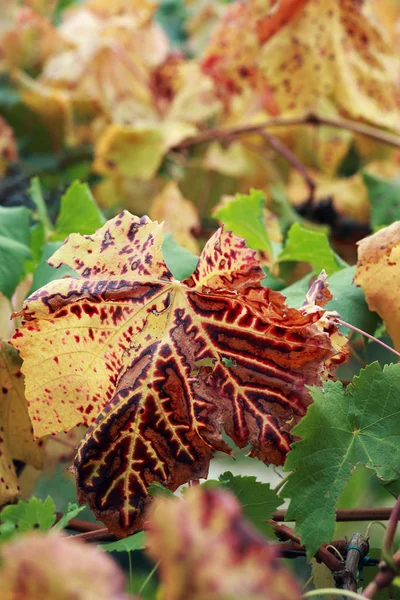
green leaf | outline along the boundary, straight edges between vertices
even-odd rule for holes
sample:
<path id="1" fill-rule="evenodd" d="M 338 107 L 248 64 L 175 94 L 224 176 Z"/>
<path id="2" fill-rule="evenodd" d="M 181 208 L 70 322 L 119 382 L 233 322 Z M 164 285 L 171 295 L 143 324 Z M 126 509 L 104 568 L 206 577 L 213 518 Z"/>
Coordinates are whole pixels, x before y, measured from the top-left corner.
<path id="1" fill-rule="evenodd" d="M 80 506 L 75 503 L 69 502 L 65 511 L 63 515 L 56 525 L 55 524 L 55 529 L 62 529 L 66 528 L 71 520 L 73 519 L 86 508 L 86 505 Z"/>
<path id="2" fill-rule="evenodd" d="M 236 235 L 245 239 L 248 246 L 255 250 L 264 251 L 271 254 L 272 250 L 271 245 L 264 221 L 263 211 L 265 199 L 265 195 L 260 191 L 252 189 L 248 195 L 244 194 L 236 194 L 235 198 L 231 200 L 214 213 L 215 218 L 223 222 L 227 229 L 232 231 Z"/>
<path id="3" fill-rule="evenodd" d="M 45 531 L 51 528 L 56 519 L 55 510 L 55 504 L 51 498 L 47 497 L 45 501 L 39 500 L 36 498 L 32 498 L 27 502 L 21 500 L 15 505 L 10 505 L 4 508 L 1 513 L 0 536 L 0 541 L 5 541 L 16 534 L 24 533 L 33 530 Z"/>
<path id="4" fill-rule="evenodd" d="M 0 291 L 10 299 L 18 284 L 25 274 L 25 264 L 27 259 L 31 258 L 29 221 L 30 223 L 30 210 L 23 206 L 7 208 L 0 206 Z"/>
<path id="5" fill-rule="evenodd" d="M 363 175 L 363 180 L 368 192 L 368 199 L 371 205 L 371 213 L 370 222 L 373 229 L 388 225 L 400 219 L 400 178 L 389 180 L 365 172 Z"/>
<path id="6" fill-rule="evenodd" d="M 295 223 L 290 227 L 286 244 L 284 248 L 277 258 L 278 262 L 287 261 L 300 261 L 310 263 L 317 276 L 323 268 L 329 276 L 347 265 L 336 256 L 329 244 L 327 236 L 323 233 L 303 228 L 299 223 Z"/>
<path id="7" fill-rule="evenodd" d="M 148 494 L 154 497 L 161 496 L 175 497 L 174 496 L 174 494 L 167 488 L 158 482 L 154 481 L 156 482 L 151 483 L 148 489 Z"/>
<path id="8" fill-rule="evenodd" d="M 99 544 L 100 548 L 108 552 L 126 552 L 144 549 L 145 547 L 145 532 L 140 532 L 135 534 L 118 540 L 114 542 Z"/>
<path id="9" fill-rule="evenodd" d="M 35 215 L 42 224 L 45 231 L 52 231 L 52 225 L 48 213 L 46 204 L 43 195 L 41 187 L 39 177 L 34 177 L 31 182 L 31 186 L 29 190 L 30 196 L 36 207 L 36 213 Z"/>
<path id="10" fill-rule="evenodd" d="M 92 234 L 105 223 L 105 219 L 97 205 L 93 197 L 87 184 L 75 181 L 68 189 L 61 199 L 61 205 L 54 232 L 52 236 L 52 240 L 64 240 L 70 233 Z"/>
<path id="11" fill-rule="evenodd" d="M 400 408 L 398 397 L 400 385 L 400 364 L 384 366 L 383 372 L 378 363 L 373 363 L 361 371 L 345 389 L 340 382 L 326 381 L 323 391 L 316 387 L 310 388 L 314 403 L 309 407 L 306 415 L 292 431 L 294 435 L 302 437 L 301 441 L 294 443 L 286 461 L 285 469 L 293 472 L 284 489 L 284 496 L 290 498 L 287 520 L 295 520 L 297 532 L 306 546 L 308 555 L 312 557 L 321 544 L 331 540 L 335 529 L 335 506 L 338 497 L 349 480 L 352 471 L 360 463 L 375 471 L 376 475 L 386 483 L 396 479 L 400 472 L 400 430 L 399 426 Z"/>
<path id="12" fill-rule="evenodd" d="M 264 521 L 272 518 L 272 514 L 276 511 L 277 507 L 281 505 L 283 500 L 278 497 L 274 490 L 270 488 L 270 484 L 257 481 L 256 476 L 248 476 L 234 475 L 228 471 L 219 476 L 220 483 L 226 488 L 233 492 L 240 502 L 245 516 L 263 533 L 271 534 L 271 526 Z"/>
<path id="13" fill-rule="evenodd" d="M 164 235 L 162 246 L 162 251 L 165 262 L 172 273 L 177 280 L 181 281 L 191 276 L 197 265 L 199 257 L 193 254 L 188 250 L 179 246 L 177 242 L 173 239 L 171 234 L 168 233 Z"/>
<path id="14" fill-rule="evenodd" d="M 67 266 L 62 265 L 57 269 L 46 263 L 47 259 L 51 257 L 57 249 L 61 247 L 62 242 L 48 242 L 44 247 L 40 261 L 34 273 L 33 283 L 30 292 L 31 293 L 50 282 L 56 279 L 59 279 L 66 275 L 76 276 L 75 272 Z"/>
<path id="15" fill-rule="evenodd" d="M 333 297 L 331 301 L 327 303 L 326 309 L 330 311 L 337 311 L 344 320 L 370 334 L 374 334 L 380 320 L 378 314 L 370 311 L 366 302 L 363 290 L 355 284 L 353 282 L 356 266 L 352 266 L 344 268 L 327 279 L 328 287 Z"/>

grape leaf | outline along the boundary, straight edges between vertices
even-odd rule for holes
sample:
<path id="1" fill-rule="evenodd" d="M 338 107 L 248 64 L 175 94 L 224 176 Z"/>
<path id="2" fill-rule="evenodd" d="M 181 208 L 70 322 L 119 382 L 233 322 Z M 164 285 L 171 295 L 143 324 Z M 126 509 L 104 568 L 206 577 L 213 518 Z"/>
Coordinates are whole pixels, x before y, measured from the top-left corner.
<path id="1" fill-rule="evenodd" d="M 397 478 L 400 472 L 400 456 L 398 450 L 400 441 L 398 392 L 400 384 L 400 365 L 386 365 L 382 371 L 378 363 L 373 363 L 361 371 L 345 389 L 340 382 L 327 381 L 323 390 L 314 387 L 311 391 L 314 402 L 309 408 L 307 414 L 294 429 L 294 433 L 303 439 L 294 443 L 285 463 L 285 470 L 294 471 L 284 489 L 284 496 L 291 499 L 286 520 L 296 520 L 296 529 L 306 547 L 309 556 L 313 556 L 320 545 L 331 540 L 335 527 L 335 508 L 336 500 L 350 478 L 351 473 L 358 464 L 362 464 L 375 471 L 376 475 L 386 483 Z"/>
<path id="2" fill-rule="evenodd" d="M 0 291 L 10 299 L 25 272 L 25 261 L 31 257 L 29 224 L 30 214 L 29 209 L 23 206 L 7 208 L 0 206 Z"/>
<path id="3" fill-rule="evenodd" d="M 400 351 L 400 327 L 399 274 L 400 262 L 399 258 L 400 240 L 400 221 L 395 223 L 360 241 L 358 247 L 358 258 L 356 271 L 354 279 L 355 283 L 363 289 L 370 310 L 378 313 L 385 323 L 387 331 L 392 339 L 396 349 Z"/>
<path id="4" fill-rule="evenodd" d="M 197 265 L 200 258 L 185 248 L 183 248 L 175 241 L 170 233 L 166 233 L 163 238 L 162 247 L 162 251 L 165 262 L 168 268 L 177 280 L 185 280 L 191 276 Z"/>
<path id="5" fill-rule="evenodd" d="M 68 504 L 61 518 L 55 526 L 55 529 L 63 529 L 68 527 L 69 522 L 73 519 L 87 507 L 83 506 L 79 506 L 75 503 L 68 502 Z"/>
<path id="6" fill-rule="evenodd" d="M 18 479 L 12 461 L 16 459 L 39 469 L 43 466 L 44 450 L 44 440 L 34 441 L 32 426 L 28 413 L 24 390 L 24 379 L 21 372 L 21 360 L 16 351 L 8 344 L 0 339 L 0 505 L 4 504 L 13 500 L 19 495 Z"/>
<path id="7" fill-rule="evenodd" d="M 145 548 L 145 532 L 140 532 L 135 534 L 121 539 L 114 542 L 100 544 L 100 548 L 108 552 L 128 552 L 137 550 L 141 550 Z"/>
<path id="8" fill-rule="evenodd" d="M 73 268 L 80 278 L 68 277 L 48 284 L 28 298 L 21 312 L 25 321 L 12 340 L 23 356 L 27 398 L 36 436 L 71 428 L 78 423 L 93 424 L 81 443 L 75 462 L 79 501 L 87 502 L 97 516 L 121 537 L 142 528 L 143 510 L 148 502 L 148 486 L 155 480 L 173 490 L 190 479 L 205 478 L 213 450 L 232 452 L 221 436 L 223 429 L 239 448 L 251 444 L 251 455 L 281 465 L 293 439 L 289 431 L 304 414 L 311 399 L 306 385 L 319 384 L 322 371 L 331 359 L 342 360 L 345 356 L 330 338 L 336 329 L 326 322 L 323 309 L 300 312 L 285 306 L 282 295 L 260 286 L 264 275 L 253 251 L 247 248 L 243 240 L 219 229 L 207 243 L 193 275 L 181 283 L 174 279 L 161 257 L 162 229 L 157 223 L 122 212 L 92 236 L 71 235 L 49 262 L 56 267 L 63 263 Z"/>
<path id="9" fill-rule="evenodd" d="M 160 574 L 165 598 L 172 600 L 198 600 L 211 597 L 216 600 L 251 598 L 253 600 L 294 600 L 302 598 L 300 589 L 291 574 L 280 565 L 276 548 L 268 543 L 243 516 L 239 502 L 230 492 L 219 489 L 198 486 L 187 490 L 183 500 L 160 497 L 156 499 L 149 517 L 148 528 L 148 550 L 153 559 L 160 562 Z"/>
<path id="10" fill-rule="evenodd" d="M 389 41 L 363 0 L 282 0 L 278 3 L 233 3 L 219 23 L 202 58 L 203 69 L 214 79 L 228 101 L 235 95 L 242 94 L 245 99 L 254 103 L 257 97 L 271 114 L 304 114 L 317 109 L 323 101 L 329 100 L 338 109 L 356 119 L 363 119 L 384 127 L 399 129 L 399 111 L 397 74 L 399 62 Z"/>
<path id="11" fill-rule="evenodd" d="M 269 484 L 258 481 L 255 476 L 244 476 L 238 475 L 234 476 L 231 472 L 225 472 L 219 476 L 219 480 L 222 485 L 234 493 L 241 505 L 243 513 L 247 518 L 260 531 L 266 534 L 271 534 L 271 526 L 265 522 L 273 517 L 272 515 L 283 501 L 276 494 Z"/>
<path id="12" fill-rule="evenodd" d="M 214 212 L 213 216 L 224 223 L 228 229 L 232 230 L 237 235 L 244 238 L 248 246 L 253 249 L 263 251 L 271 255 L 272 251 L 271 244 L 266 228 L 263 213 L 265 198 L 263 192 L 256 190 L 251 190 L 250 194 L 237 194 L 235 198 L 231 200 Z"/>
<path id="13" fill-rule="evenodd" d="M 31 291 L 34 291 L 52 281 L 66 275 L 72 275 L 73 273 L 72 269 L 67 266 L 62 265 L 58 270 L 54 269 L 48 262 L 48 260 L 54 253 L 57 249 L 61 247 L 62 242 L 48 242 L 43 246 L 41 257 L 33 275 L 33 281 Z"/>
<path id="14" fill-rule="evenodd" d="M 21 592 L 23 588 L 23 598 L 27 600 L 65 600 L 75 598 L 81 600 L 122 600 L 126 597 L 124 592 L 125 582 L 123 573 L 112 559 L 94 545 L 90 545 L 78 540 L 71 541 L 68 537 L 58 533 L 45 534 L 32 532 L 24 536 L 19 536 L 14 540 L 1 546 L 0 555 L 1 561 L 0 574 L 2 599 L 21 598 Z"/>
<path id="15" fill-rule="evenodd" d="M 32 530 L 46 531 L 53 525 L 56 519 L 55 510 L 55 505 L 52 498 L 48 497 L 44 502 L 35 498 L 31 498 L 28 502 L 21 500 L 15 505 L 6 506 L 1 513 L 0 536 L 0 541 L 2 542 L 17 534 L 25 533 Z M 12 530 L 9 526 L 12 525 Z"/>
<path id="16" fill-rule="evenodd" d="M 61 205 L 60 210 L 52 237 L 54 241 L 60 240 L 62 241 L 71 233 L 78 232 L 82 234 L 91 234 L 99 227 L 104 224 L 105 220 L 94 199 L 87 184 L 80 183 L 79 181 L 75 181 L 68 189 L 61 199 Z"/>
<path id="17" fill-rule="evenodd" d="M 302 261 L 310 263 L 316 274 L 318 274 L 324 269 L 328 275 L 330 275 L 340 270 L 344 266 L 348 266 L 344 263 L 340 264 L 338 258 L 330 247 L 327 236 L 323 233 L 306 229 L 298 223 L 294 223 L 288 233 L 287 243 L 277 259 L 279 262 L 286 261 Z"/>
<path id="18" fill-rule="evenodd" d="M 372 228 L 376 228 L 388 225 L 400 219 L 400 182 L 398 179 L 390 180 L 365 172 L 363 175 L 363 180 L 368 192 L 368 199 L 371 205 L 371 216 L 370 220 Z"/>

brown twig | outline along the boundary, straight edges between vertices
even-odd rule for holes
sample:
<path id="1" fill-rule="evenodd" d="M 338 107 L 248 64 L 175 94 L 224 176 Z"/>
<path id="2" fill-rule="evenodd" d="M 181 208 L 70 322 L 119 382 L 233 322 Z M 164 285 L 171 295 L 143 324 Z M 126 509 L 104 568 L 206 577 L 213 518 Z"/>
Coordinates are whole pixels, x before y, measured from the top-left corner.
<path id="1" fill-rule="evenodd" d="M 315 556 L 317 560 L 323 563 L 333 572 L 338 572 L 343 570 L 343 563 L 327 549 L 326 545 L 322 545 L 316 553 Z M 280 540 L 292 540 L 296 545 L 301 545 L 300 538 L 294 534 L 293 530 L 285 525 L 281 525 L 270 519 L 268 522 L 273 526 L 275 534 Z"/>
<path id="2" fill-rule="evenodd" d="M 192 146 L 217 140 L 231 140 L 239 136 L 259 132 L 269 128 L 296 126 L 304 125 L 321 126 L 328 126 L 351 131 L 355 133 L 361 134 L 400 149 L 400 137 L 380 129 L 375 128 L 362 123 L 341 118 L 331 118 L 310 113 L 300 117 L 290 118 L 276 118 L 256 124 L 240 126 L 229 129 L 211 129 L 186 139 L 173 148 L 176 150 L 182 150 Z"/>
<path id="3" fill-rule="evenodd" d="M 362 521 L 372 521 L 389 520 L 392 509 L 390 508 L 368 508 L 364 509 L 338 509 L 336 512 L 336 522 Z M 285 521 L 286 515 L 286 510 L 278 510 L 273 515 L 273 520 L 280 522 Z"/>
<path id="4" fill-rule="evenodd" d="M 357 592 L 357 574 L 360 562 L 367 554 L 369 550 L 369 546 L 367 538 L 356 532 L 351 538 L 348 546 L 346 559 L 344 567 L 341 571 L 334 573 L 334 579 L 337 587 L 346 590 Z"/>
<path id="5" fill-rule="evenodd" d="M 388 523 L 383 542 L 383 549 L 387 554 L 391 555 L 392 551 L 392 547 L 395 534 L 400 517 L 400 496 L 399 496 L 394 507 L 391 512 Z"/>
<path id="6" fill-rule="evenodd" d="M 101 529 L 86 532 L 71 536 L 69 539 L 89 542 L 110 541 L 114 541 L 117 539 L 114 534 L 111 534 L 107 528 L 99 528 Z"/>
<path id="7" fill-rule="evenodd" d="M 314 197 L 317 185 L 315 181 L 311 176 L 305 166 L 293 152 L 286 146 L 282 142 L 279 138 L 265 130 L 259 130 L 259 135 L 279 154 L 302 176 L 309 189 L 309 194 L 308 203 L 312 204 Z"/>
<path id="8" fill-rule="evenodd" d="M 391 585 L 392 581 L 396 577 L 397 573 L 400 569 L 400 550 L 393 555 L 392 560 L 394 568 L 389 566 L 383 560 L 379 565 L 379 571 L 372 582 L 369 583 L 367 587 L 363 590 L 362 595 L 366 598 L 372 599 L 378 593 Z"/>

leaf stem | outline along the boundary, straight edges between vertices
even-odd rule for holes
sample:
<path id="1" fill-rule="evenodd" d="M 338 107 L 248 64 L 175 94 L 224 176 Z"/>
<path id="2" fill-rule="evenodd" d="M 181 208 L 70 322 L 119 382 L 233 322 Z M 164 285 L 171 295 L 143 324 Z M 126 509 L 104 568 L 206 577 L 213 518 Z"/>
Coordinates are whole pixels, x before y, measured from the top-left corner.
<path id="1" fill-rule="evenodd" d="M 355 592 L 334 588 L 328 588 L 322 589 L 313 590 L 306 592 L 303 596 L 304 599 L 313 597 L 326 594 L 334 595 L 339 596 L 344 596 L 349 598 L 353 598 L 356 600 L 365 600 L 365 597 Z"/>
<path id="2" fill-rule="evenodd" d="M 377 338 L 373 336 L 351 324 L 337 317 L 334 317 L 335 321 L 344 326 L 349 327 L 349 328 L 379 344 L 389 351 L 396 355 L 396 356 L 400 358 L 400 353 L 393 348 L 388 345 Z"/>
<path id="3" fill-rule="evenodd" d="M 274 488 L 274 492 L 277 494 L 284 486 L 287 482 L 292 473 L 293 472 L 291 472 L 286 475 L 286 476 L 282 478 Z"/>
<path id="4" fill-rule="evenodd" d="M 138 592 L 139 596 L 141 594 L 151 579 L 157 570 L 160 564 L 160 561 L 158 561 L 148 575 L 140 588 Z"/>

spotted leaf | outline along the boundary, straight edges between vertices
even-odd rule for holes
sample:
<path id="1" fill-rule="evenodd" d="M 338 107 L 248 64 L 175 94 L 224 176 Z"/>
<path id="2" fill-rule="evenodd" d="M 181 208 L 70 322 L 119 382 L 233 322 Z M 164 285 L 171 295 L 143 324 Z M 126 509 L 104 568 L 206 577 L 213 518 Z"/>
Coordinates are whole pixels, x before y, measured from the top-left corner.
<path id="1" fill-rule="evenodd" d="M 305 413 L 311 398 L 306 385 L 319 384 L 325 363 L 339 354 L 330 340 L 334 329 L 328 325 L 322 309 L 301 312 L 287 307 L 282 296 L 260 285 L 264 276 L 254 251 L 247 248 L 243 240 L 220 228 L 206 244 L 193 275 L 182 282 L 175 280 L 161 257 L 162 229 L 158 224 L 123 212 L 91 236 L 71 235 L 51 259 L 52 265 L 68 264 L 79 276 L 53 281 L 27 299 L 22 312 L 25 321 L 12 340 L 23 356 L 30 412 L 36 436 L 68 429 L 81 422 L 91 426 L 81 443 L 75 462 L 79 499 L 89 504 L 97 516 L 119 535 L 131 534 L 143 526 L 143 511 L 149 501 L 148 488 L 154 480 L 173 490 L 190 479 L 206 477 L 213 451 L 231 452 L 221 435 L 224 430 L 240 448 L 250 444 L 252 455 L 268 463 L 282 464 L 293 440 L 290 430 Z"/>
<path id="2" fill-rule="evenodd" d="M 44 452 L 44 440 L 34 441 L 32 427 L 28 414 L 26 401 L 24 393 L 24 381 L 21 370 L 21 361 L 16 351 L 7 343 L 0 340 L 0 505 L 12 501 L 19 496 L 19 488 L 17 475 L 14 467 L 13 460 L 18 460 L 33 466 L 38 469 L 43 466 Z"/>

